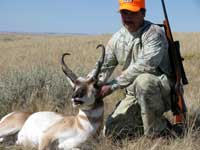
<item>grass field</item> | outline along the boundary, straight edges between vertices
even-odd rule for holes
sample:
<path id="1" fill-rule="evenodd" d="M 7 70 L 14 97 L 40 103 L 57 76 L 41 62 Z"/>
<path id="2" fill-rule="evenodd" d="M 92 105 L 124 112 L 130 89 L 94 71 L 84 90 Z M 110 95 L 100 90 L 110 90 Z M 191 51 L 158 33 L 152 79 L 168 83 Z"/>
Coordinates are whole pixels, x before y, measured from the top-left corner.
<path id="1" fill-rule="evenodd" d="M 62 36 L 48 35 L 0 34 L 0 113 L 0 117 L 14 110 L 36 111 L 49 110 L 60 112 L 66 114 L 72 114 L 76 113 L 76 110 L 72 109 L 70 102 L 71 88 L 67 82 L 66 78 L 61 69 L 60 60 L 62 53 L 67 52 L 72 54 L 66 60 L 67 63 L 77 75 L 84 76 L 92 69 L 101 52 L 95 49 L 96 45 L 100 43 L 106 44 L 111 35 L 85 36 Z M 183 138 L 174 140 L 160 140 L 162 139 L 153 140 L 142 138 L 131 140 L 124 140 L 121 146 L 114 144 L 108 139 L 106 139 L 101 136 L 99 138 L 99 142 L 93 143 L 89 143 L 93 148 L 91 149 L 104 150 L 108 149 L 113 150 L 162 150 L 196 150 L 200 149 L 200 134 L 199 130 L 200 124 L 200 75 L 199 77 L 200 71 L 200 33 L 175 33 L 173 38 L 180 40 L 181 46 L 181 53 L 185 59 L 184 64 L 187 76 L 189 80 L 189 85 L 185 86 L 185 98 L 188 109 L 188 130 Z M 105 117 L 112 112 L 113 108 L 118 100 L 123 97 L 123 92 L 119 91 L 105 98 Z M 24 148 L 13 146 L 6 146 L 0 143 L 0 150 L 25 150 Z M 115 75 L 119 74 L 119 69 L 116 69 Z M 168 116 L 172 119 L 170 115 Z"/>

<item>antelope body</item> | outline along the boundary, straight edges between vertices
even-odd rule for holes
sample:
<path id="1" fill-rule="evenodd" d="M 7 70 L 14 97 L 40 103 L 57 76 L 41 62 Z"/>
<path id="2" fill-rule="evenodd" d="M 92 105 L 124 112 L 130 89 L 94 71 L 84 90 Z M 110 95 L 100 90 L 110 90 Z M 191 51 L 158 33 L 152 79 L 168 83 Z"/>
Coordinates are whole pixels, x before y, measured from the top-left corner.
<path id="1" fill-rule="evenodd" d="M 64 58 L 68 53 L 62 54 L 62 67 L 63 71 L 66 75 L 68 80 L 73 88 L 73 94 L 71 99 L 73 106 L 79 108 L 79 113 L 75 116 L 67 116 L 54 112 L 48 112 L 48 111 L 32 113 L 22 112 L 13 112 L 7 115 L 1 119 L 0 124 L 0 136 L 1 140 L 6 140 L 7 137 L 13 135 L 17 133 L 17 139 L 16 144 L 31 147 L 38 147 L 39 150 L 56 149 L 68 150 L 69 149 L 76 148 L 82 143 L 86 141 L 89 137 L 98 135 L 103 123 L 104 104 L 102 98 L 97 98 L 98 86 L 97 84 L 99 71 L 104 60 L 105 50 L 104 45 L 100 45 L 97 47 L 102 47 L 102 55 L 100 60 L 99 60 L 97 69 L 93 77 L 87 78 L 77 77 L 68 67 L 64 62 Z"/>

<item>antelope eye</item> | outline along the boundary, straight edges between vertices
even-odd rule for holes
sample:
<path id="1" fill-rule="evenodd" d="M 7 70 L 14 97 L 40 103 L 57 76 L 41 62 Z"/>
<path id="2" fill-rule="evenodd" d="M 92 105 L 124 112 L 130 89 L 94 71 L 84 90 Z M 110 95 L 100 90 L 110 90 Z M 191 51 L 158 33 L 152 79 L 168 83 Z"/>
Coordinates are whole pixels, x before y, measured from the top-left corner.
<path id="1" fill-rule="evenodd" d="M 85 88 L 80 88 L 76 91 L 75 92 L 72 97 L 75 98 L 81 98 L 85 95 L 87 94 L 87 89 Z"/>

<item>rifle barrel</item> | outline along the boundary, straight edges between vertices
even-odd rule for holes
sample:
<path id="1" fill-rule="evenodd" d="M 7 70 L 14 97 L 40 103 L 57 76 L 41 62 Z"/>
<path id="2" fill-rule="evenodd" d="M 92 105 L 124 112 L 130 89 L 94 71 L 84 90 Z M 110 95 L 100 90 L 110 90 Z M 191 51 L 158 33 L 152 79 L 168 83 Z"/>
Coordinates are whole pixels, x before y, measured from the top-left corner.
<path id="1" fill-rule="evenodd" d="M 165 16 L 166 23 L 168 27 L 170 39 L 173 41 L 174 41 L 173 38 L 170 25 L 169 22 L 169 21 L 166 8 L 164 1 L 165 0 L 161 0 L 164 13 L 164 18 Z"/>

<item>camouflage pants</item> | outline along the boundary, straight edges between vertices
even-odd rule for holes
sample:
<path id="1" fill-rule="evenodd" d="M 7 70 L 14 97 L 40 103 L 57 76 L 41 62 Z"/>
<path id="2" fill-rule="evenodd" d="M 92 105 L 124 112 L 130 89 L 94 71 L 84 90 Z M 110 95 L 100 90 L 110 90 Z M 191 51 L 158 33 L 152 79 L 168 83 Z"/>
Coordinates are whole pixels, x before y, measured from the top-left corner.
<path id="1" fill-rule="evenodd" d="M 127 93 L 125 99 L 121 100 L 117 105 L 113 113 L 109 115 L 105 124 L 104 131 L 105 136 L 118 137 L 122 138 L 125 136 L 136 136 L 139 134 L 149 135 L 151 136 L 156 135 L 166 128 L 167 123 L 163 113 L 170 109 L 170 83 L 165 75 L 157 76 L 145 73 L 138 76 L 134 82 L 126 89 Z"/>

